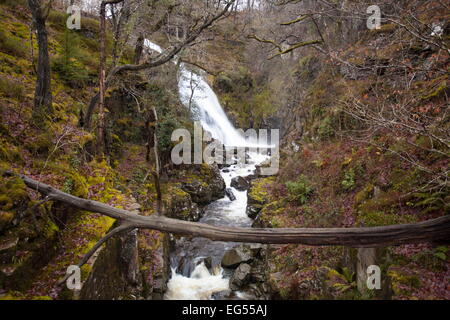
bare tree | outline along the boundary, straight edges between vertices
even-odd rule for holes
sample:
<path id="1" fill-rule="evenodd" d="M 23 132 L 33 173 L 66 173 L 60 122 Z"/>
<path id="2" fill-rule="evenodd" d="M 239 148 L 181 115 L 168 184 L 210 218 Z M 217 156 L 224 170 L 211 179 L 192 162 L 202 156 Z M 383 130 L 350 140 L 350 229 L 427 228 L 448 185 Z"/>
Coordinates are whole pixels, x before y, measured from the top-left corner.
<path id="1" fill-rule="evenodd" d="M 157 67 L 162 65 L 170 61 L 187 46 L 192 44 L 202 33 L 206 29 L 212 25 L 227 14 L 231 6 L 236 0 L 228 0 L 222 8 L 212 13 L 208 12 L 202 17 L 197 19 L 189 28 L 190 32 L 184 40 L 174 44 L 164 52 L 153 58 L 140 64 L 134 64 L 118 65 L 111 69 L 104 83 L 104 90 L 108 87 L 117 75 L 123 72 L 130 71 L 135 72 Z M 90 129 L 92 117 L 95 107 L 100 99 L 100 92 L 91 98 L 91 99 L 86 112 L 84 124 L 86 129 Z"/>
<path id="2" fill-rule="evenodd" d="M 105 148 L 105 139 L 104 135 L 105 119 L 104 111 L 105 91 L 105 77 L 106 43 L 106 6 L 119 3 L 125 0 L 109 0 L 107 1 L 102 1 L 100 8 L 100 64 L 99 87 L 99 113 L 97 130 L 97 154 L 100 158 L 104 156 Z"/>
<path id="3" fill-rule="evenodd" d="M 340 245 L 352 247 L 378 247 L 411 243 L 420 243 L 432 241 L 449 242 L 450 219 L 448 215 L 434 219 L 410 224 L 405 224 L 376 227 L 348 228 L 250 228 L 215 226 L 202 223 L 191 222 L 168 218 L 159 215 L 142 216 L 95 201 L 79 198 L 63 192 L 48 185 L 24 175 L 18 175 L 28 187 L 39 192 L 44 196 L 44 200 L 40 201 L 38 205 L 42 204 L 48 201 L 59 201 L 79 209 L 99 213 L 121 221 L 120 225 L 101 238 L 80 261 L 78 267 L 83 266 L 96 251 L 109 239 L 119 234 L 125 233 L 137 228 L 158 230 L 163 232 L 207 238 L 218 241 L 251 242 L 256 243 L 279 244 L 297 243 L 315 246 L 334 245 Z M 58 283 L 63 284 L 69 276 L 67 276 Z M 17 175 L 11 172 L 6 173 L 10 175 Z"/>
<path id="4" fill-rule="evenodd" d="M 36 29 L 38 46 L 38 57 L 37 76 L 35 93 L 33 115 L 40 120 L 44 119 L 47 115 L 52 113 L 51 73 L 50 58 L 48 48 L 48 37 L 46 27 L 46 20 L 52 6 L 52 1 L 38 0 L 27 0 L 32 13 L 34 29 Z"/>

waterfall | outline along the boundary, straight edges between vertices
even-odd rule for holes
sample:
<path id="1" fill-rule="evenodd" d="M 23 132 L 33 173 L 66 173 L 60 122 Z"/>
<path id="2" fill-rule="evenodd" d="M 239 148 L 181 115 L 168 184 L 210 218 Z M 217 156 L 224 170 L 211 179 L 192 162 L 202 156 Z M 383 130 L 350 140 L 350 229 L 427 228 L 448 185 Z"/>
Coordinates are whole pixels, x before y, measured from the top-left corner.
<path id="1" fill-rule="evenodd" d="M 195 119 L 201 122 L 203 129 L 211 133 L 212 138 L 219 140 L 226 146 L 246 146 L 247 144 L 245 139 L 234 127 L 226 115 L 215 93 L 202 76 L 188 69 L 185 63 L 180 63 L 179 69 L 178 84 L 180 99 L 185 106 L 190 109 Z M 161 47 L 146 39 L 145 46 L 159 53 L 163 52 Z"/>
<path id="2" fill-rule="evenodd" d="M 186 107 L 190 108 L 194 115 L 201 123 L 204 129 L 212 134 L 212 138 L 217 139 L 227 146 L 245 146 L 247 141 L 238 133 L 229 120 L 222 108 L 215 93 L 204 79 L 199 75 L 187 69 L 183 62 L 180 66 L 180 72 L 178 85 L 181 101 Z"/>
<path id="3" fill-rule="evenodd" d="M 210 132 L 213 138 L 222 142 L 225 146 L 236 147 L 249 147 L 254 148 L 258 145 L 253 141 L 248 141 L 233 126 L 226 115 L 215 93 L 202 76 L 188 69 L 184 63 L 179 64 L 178 86 L 180 99 L 184 106 L 190 109 L 194 120 L 200 121 L 204 130 Z M 177 274 L 176 268 L 172 268 L 172 276 L 168 284 L 168 289 L 165 295 L 165 299 L 211 299 L 213 294 L 229 290 L 229 279 L 224 276 L 224 270 L 218 265 L 210 272 L 203 263 L 199 263 L 190 274 Z M 247 202 L 247 191 L 239 191 L 232 188 L 236 198 L 234 202 L 225 197 L 214 202 L 205 209 L 205 215 L 202 219 L 202 223 L 220 224 L 250 227 L 252 221 L 245 213 Z M 187 242 L 188 248 L 182 248 L 180 255 L 190 254 L 191 261 L 195 262 L 198 258 L 219 254 L 221 258 L 225 250 L 232 247 L 233 243 L 215 242 L 207 239 L 195 238 Z M 227 172 L 222 170 L 221 174 L 225 181 L 227 187 L 230 187 L 231 179 L 237 176 L 248 176 L 256 169 L 255 165 L 267 159 L 266 155 L 251 152 L 248 156 L 251 163 L 245 164 L 237 164 L 230 166 Z M 146 47 L 163 55 L 162 48 L 148 40 L 144 40 Z"/>

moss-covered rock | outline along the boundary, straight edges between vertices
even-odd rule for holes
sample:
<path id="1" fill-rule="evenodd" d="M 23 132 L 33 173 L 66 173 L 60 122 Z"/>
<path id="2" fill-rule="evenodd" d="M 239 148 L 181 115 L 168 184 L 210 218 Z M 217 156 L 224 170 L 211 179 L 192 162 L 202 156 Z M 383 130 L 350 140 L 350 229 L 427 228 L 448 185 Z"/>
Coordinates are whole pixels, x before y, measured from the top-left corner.
<path id="1" fill-rule="evenodd" d="M 168 198 L 165 202 L 165 210 L 166 216 L 177 219 L 189 221 L 197 221 L 201 218 L 203 214 L 203 210 L 199 208 L 197 204 L 192 201 L 190 194 L 177 187 L 171 187 L 168 191 Z"/>
<path id="2" fill-rule="evenodd" d="M 25 184 L 19 177 L 13 177 L 3 178 L 0 182 L 0 234 L 6 230 L 20 223 L 20 221 L 24 218 L 27 211 L 30 200 Z"/>
<path id="3" fill-rule="evenodd" d="M 225 183 L 216 164 L 211 166 L 203 164 L 196 168 L 192 174 L 188 174 L 181 185 L 181 189 L 190 195 L 193 201 L 199 204 L 207 204 L 213 201 L 221 198 L 225 196 Z"/>

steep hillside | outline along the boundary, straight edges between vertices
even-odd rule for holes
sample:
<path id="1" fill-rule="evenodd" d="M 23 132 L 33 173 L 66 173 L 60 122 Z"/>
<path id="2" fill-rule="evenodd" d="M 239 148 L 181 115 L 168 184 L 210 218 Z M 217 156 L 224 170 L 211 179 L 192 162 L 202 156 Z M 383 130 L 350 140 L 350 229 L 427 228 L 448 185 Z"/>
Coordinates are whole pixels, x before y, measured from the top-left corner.
<path id="1" fill-rule="evenodd" d="M 52 9 L 47 22 L 52 70 L 52 87 L 54 114 L 43 123 L 36 123 L 32 117 L 32 110 L 35 84 L 36 40 L 30 40 L 30 13 L 25 1 L 0 1 L 0 166 L 2 173 L 0 184 L 0 296 L 6 299 L 73 299 L 73 293 L 57 283 L 65 274 L 68 266 L 76 264 L 113 225 L 114 220 L 105 216 L 79 211 L 59 203 L 42 201 L 39 194 L 28 189 L 20 179 L 4 173 L 9 170 L 27 175 L 76 196 L 90 199 L 149 215 L 154 212 L 156 192 L 151 172 L 154 165 L 153 152 L 147 162 L 145 145 L 152 142 L 146 127 L 147 116 L 141 113 L 134 97 L 129 91 L 138 92 L 146 98 L 139 102 L 141 107 L 147 103 L 157 104 L 161 114 L 157 131 L 162 160 L 170 156 L 170 136 L 173 129 L 181 125 L 192 127 L 177 97 L 176 70 L 172 65 L 152 71 L 153 82 L 149 83 L 144 76 L 124 77 L 121 85 L 112 86 L 108 92 L 107 131 L 109 162 L 96 160 L 91 153 L 95 145 L 94 134 L 79 127 L 86 106 L 97 89 L 99 45 L 98 40 L 99 25 L 97 20 L 83 17 L 80 31 L 70 31 L 65 27 L 67 14 Z M 98 264 L 94 256 L 82 269 L 82 279 L 89 284 L 96 279 L 103 284 L 90 292 L 81 292 L 81 297 L 93 299 L 144 298 L 161 298 L 169 270 L 163 270 L 165 256 L 162 249 L 163 236 L 157 232 L 143 230 L 134 235 L 110 242 L 100 254 Z M 162 183 L 163 201 L 168 214 L 185 219 L 198 219 L 201 211 L 188 194 L 180 189 L 181 183 L 206 183 L 215 178 L 213 170 L 205 165 L 176 171 L 165 169 Z M 105 265 L 115 265 L 112 259 L 123 252 L 123 247 L 140 253 L 137 265 L 131 260 L 126 262 L 133 267 L 134 279 L 129 281 L 127 271 L 120 265 L 109 269 L 105 279 Z M 130 62 L 135 48 L 125 48 L 122 63 Z M 203 196 L 213 198 L 212 190 L 205 190 Z M 106 44 L 111 47 L 111 34 Z"/>
<path id="2" fill-rule="evenodd" d="M 420 222 L 450 214 L 449 157 L 450 31 L 448 5 L 441 1 L 378 1 L 384 16 L 380 29 L 367 29 L 367 1 L 290 1 L 282 2 L 262 1 L 258 9 L 233 10 L 202 31 L 201 37 L 186 44 L 167 63 L 135 72 L 118 72 L 108 84 L 104 127 L 100 126 L 100 111 L 94 109 L 91 129 L 84 125 L 87 107 L 99 88 L 100 32 L 99 17 L 82 15 L 81 30 L 66 29 L 67 13 L 51 9 L 47 21 L 54 111 L 40 120 L 33 115 L 36 82 L 38 46 L 27 1 L 0 0 L 0 299 L 163 299 L 170 274 L 169 253 L 180 253 L 175 270 L 186 272 L 199 264 L 209 265 L 212 277 L 219 275 L 211 257 L 197 256 L 188 261 L 191 252 L 180 252 L 184 247 L 199 251 L 211 243 L 141 229 L 110 239 L 82 268 L 83 290 L 72 291 L 59 283 L 70 265 L 75 265 L 106 233 L 119 225 L 113 218 L 79 210 L 30 190 L 15 173 L 23 174 L 80 198 L 90 199 L 146 216 L 157 214 L 159 189 L 162 194 L 162 211 L 167 217 L 196 222 L 209 210 L 210 220 L 229 225 L 228 217 L 242 213 L 245 225 L 257 228 L 328 228 L 371 227 Z M 230 292 L 207 292 L 203 297 L 236 298 L 240 289 L 262 288 L 261 299 L 450 299 L 450 263 L 448 241 L 375 248 L 329 247 L 298 245 L 243 246 L 246 257 L 218 277 L 230 276 Z M 173 130 L 183 128 L 193 133 L 195 116 L 180 101 L 179 86 L 181 62 L 207 80 L 236 129 L 280 129 L 280 173 L 268 178 L 247 172 L 242 186 L 243 198 L 233 201 L 232 168 L 215 164 L 175 165 L 171 159 Z M 154 1 L 162 16 L 159 30 L 152 29 L 159 19 L 130 15 L 138 27 L 128 33 L 116 61 L 111 54 L 116 40 L 110 24 L 106 34 L 107 72 L 115 66 L 135 63 L 139 40 L 145 36 L 169 51 L 182 44 L 184 32 L 194 32 L 208 11 L 194 10 L 203 6 L 203 0 L 181 6 L 177 15 L 171 1 Z M 382 290 L 366 291 L 357 275 L 367 260 L 381 267 Z M 213 122 L 227 119 L 206 113 L 203 120 Z M 105 155 L 97 155 L 98 141 L 106 143 Z M 165 57 L 144 49 L 145 58 Z M 99 140 L 98 128 L 104 129 L 104 140 Z M 178 275 L 189 284 L 189 274 Z M 204 207 L 217 199 L 216 206 Z"/>
<path id="3" fill-rule="evenodd" d="M 383 23 L 380 29 L 368 30 L 363 19 L 349 17 L 349 24 L 343 26 L 334 19 L 318 18 L 318 26 L 328 47 L 328 53 L 310 47 L 299 49 L 281 58 L 268 60 L 271 43 L 247 42 L 243 66 L 216 77 L 216 82 L 226 106 L 244 127 L 260 126 L 264 121 L 271 128 L 280 128 L 283 135 L 279 175 L 276 179 L 262 180 L 251 189 L 263 200 L 263 207 L 256 220 L 256 226 L 275 227 L 327 227 L 378 226 L 416 222 L 450 214 L 448 178 L 448 137 L 449 53 L 444 48 L 449 42 L 448 14 L 438 2 L 400 3 L 404 14 L 414 9 L 424 25 L 443 25 L 442 47 L 423 40 L 394 23 Z M 356 272 L 357 250 L 338 247 L 329 248 L 288 245 L 273 248 L 268 259 L 271 283 L 282 299 L 367 298 L 356 289 Z M 437 244 L 424 244 L 384 248 L 376 254 L 387 284 L 378 297 L 400 299 L 450 299 L 448 281 L 440 281 L 449 278 L 448 246 Z M 314 37 L 317 31 L 305 22 L 304 35 Z M 365 4 L 348 4 L 348 9 L 357 12 Z M 262 34 L 267 26 L 255 24 L 253 30 Z M 311 9 L 314 5 L 305 4 L 303 10 Z M 433 31 L 426 31 L 426 40 Z M 344 29 L 353 25 L 354 31 Z M 393 10 L 386 5 L 383 10 Z"/>

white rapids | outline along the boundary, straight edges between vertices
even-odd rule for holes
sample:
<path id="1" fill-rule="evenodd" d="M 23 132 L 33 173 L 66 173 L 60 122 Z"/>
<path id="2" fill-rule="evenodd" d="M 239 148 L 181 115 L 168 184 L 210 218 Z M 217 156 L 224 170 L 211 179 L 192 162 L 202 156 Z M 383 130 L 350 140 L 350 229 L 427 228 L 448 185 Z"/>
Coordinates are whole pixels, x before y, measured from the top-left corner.
<path id="1" fill-rule="evenodd" d="M 168 300 L 189 300 L 212 299 L 213 294 L 229 290 L 229 279 L 225 276 L 224 271 L 218 264 L 224 251 L 233 247 L 236 243 L 217 242 L 201 238 L 195 238 L 187 241 L 183 238 L 176 242 L 180 252 L 176 252 L 176 258 L 183 257 L 195 264 L 203 258 L 213 257 L 217 265 L 210 272 L 203 262 L 195 266 L 192 271 L 188 268 L 184 275 L 176 272 L 179 260 L 172 264 L 172 275 L 164 298 Z M 181 102 L 191 110 L 193 117 L 201 122 L 203 129 L 211 133 L 212 137 L 220 141 L 226 146 L 240 147 L 245 146 L 255 148 L 255 143 L 249 143 L 240 132 L 236 130 L 226 115 L 215 93 L 201 75 L 189 70 L 183 62 L 179 65 L 178 87 Z M 251 227 L 252 220 L 246 215 L 247 191 L 241 191 L 231 188 L 237 200 L 231 201 L 225 197 L 214 202 L 205 208 L 205 214 L 201 222 L 216 225 Z M 238 163 L 220 171 L 228 189 L 233 177 L 251 175 L 256 169 L 256 165 L 266 160 L 269 156 L 250 151 L 246 163 Z M 145 43 L 146 47 L 163 55 L 163 49 L 159 46 L 146 39 Z"/>

